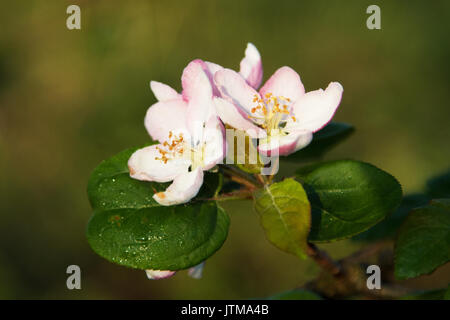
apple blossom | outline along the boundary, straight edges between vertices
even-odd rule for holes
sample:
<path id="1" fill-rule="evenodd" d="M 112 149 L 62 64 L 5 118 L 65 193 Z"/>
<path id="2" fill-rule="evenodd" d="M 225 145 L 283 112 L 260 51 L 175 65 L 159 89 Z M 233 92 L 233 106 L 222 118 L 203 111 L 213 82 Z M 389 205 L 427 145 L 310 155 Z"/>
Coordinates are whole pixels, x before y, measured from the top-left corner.
<path id="1" fill-rule="evenodd" d="M 164 84 L 156 82 L 151 82 L 151 87 L 159 102 L 150 107 L 145 118 L 145 127 L 152 138 L 161 143 L 140 149 L 133 153 L 128 162 L 129 171 L 132 178 L 145 181 L 165 182 L 174 181 L 164 192 L 155 193 L 153 197 L 158 203 L 165 206 L 185 203 L 196 196 L 203 182 L 203 171 L 213 168 L 216 164 L 221 162 L 225 154 L 225 144 L 222 125 L 214 113 L 212 86 L 205 70 L 205 63 L 200 60 L 194 60 L 183 71 L 182 81 L 183 91 L 182 95 L 178 94 L 175 90 Z"/>
<path id="2" fill-rule="evenodd" d="M 244 130 L 253 138 L 260 138 L 258 150 L 262 155 L 288 155 L 306 146 L 311 142 L 313 133 L 321 129 L 330 121 L 339 105 L 344 88 L 338 82 L 331 82 L 325 90 L 320 89 L 306 93 L 299 76 L 294 70 L 288 67 L 282 67 L 276 71 L 258 92 L 251 86 L 247 82 L 241 75 L 230 69 L 223 69 L 216 72 L 214 76 L 214 81 L 222 96 L 214 98 L 217 112 L 223 122 L 232 126 L 237 129 Z M 260 134 L 255 127 L 264 129 L 264 135 Z"/>

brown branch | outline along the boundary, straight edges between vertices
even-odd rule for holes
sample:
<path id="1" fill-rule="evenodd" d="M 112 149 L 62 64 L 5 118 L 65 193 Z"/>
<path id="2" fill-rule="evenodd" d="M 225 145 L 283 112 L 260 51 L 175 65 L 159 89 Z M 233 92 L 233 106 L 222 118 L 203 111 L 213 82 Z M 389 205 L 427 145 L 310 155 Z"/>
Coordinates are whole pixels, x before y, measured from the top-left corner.
<path id="1" fill-rule="evenodd" d="M 247 175 L 243 172 L 232 167 L 231 166 L 221 165 L 219 168 L 229 179 L 238 183 L 242 185 L 248 189 L 248 190 L 253 191 L 259 188 L 259 181 L 254 180 L 251 176 Z"/>
<path id="2" fill-rule="evenodd" d="M 329 273 L 334 276 L 338 276 L 342 271 L 342 268 L 340 264 L 332 259 L 325 251 L 319 249 L 316 245 L 312 244 L 309 244 L 308 247 L 307 252 L 306 252 L 308 256 L 316 262 L 321 268 Z"/>
<path id="3" fill-rule="evenodd" d="M 370 245 L 355 253 L 341 260 L 337 261 L 332 260 L 325 252 L 319 249 L 313 244 L 310 245 L 307 253 L 324 271 L 315 279 L 305 284 L 303 288 L 309 289 L 318 293 L 325 297 L 330 298 L 362 297 L 368 299 L 391 299 L 400 297 L 411 292 L 411 290 L 396 283 L 386 281 L 382 284 L 381 289 L 375 289 L 371 290 L 367 288 L 367 275 L 365 269 L 366 265 L 375 263 L 383 266 L 386 264 L 378 259 L 386 260 L 387 257 L 390 262 L 392 253 L 392 241 L 382 241 Z"/>
<path id="4" fill-rule="evenodd" d="M 266 181 L 262 175 L 258 174 L 254 174 L 255 177 L 261 185 L 265 185 L 266 183 Z"/>
<path id="5" fill-rule="evenodd" d="M 236 182 L 244 186 L 249 190 L 253 191 L 257 189 L 258 187 L 254 184 L 251 182 L 241 177 L 235 176 L 230 176 L 230 178 L 231 180 Z"/>

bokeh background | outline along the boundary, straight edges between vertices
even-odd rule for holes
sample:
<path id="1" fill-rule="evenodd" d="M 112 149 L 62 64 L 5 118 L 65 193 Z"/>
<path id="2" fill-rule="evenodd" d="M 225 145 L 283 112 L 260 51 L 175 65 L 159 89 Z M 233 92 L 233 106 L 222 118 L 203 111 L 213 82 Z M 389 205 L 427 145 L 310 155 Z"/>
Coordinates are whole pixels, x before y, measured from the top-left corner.
<path id="1" fill-rule="evenodd" d="M 340 81 L 345 89 L 342 103 L 334 119 L 354 124 L 358 130 L 350 139 L 329 153 L 328 159 L 353 158 L 370 162 L 395 175 L 408 193 L 420 191 L 428 178 L 450 167 L 449 88 L 450 46 L 449 37 L 450 1 L 270 1 L 266 0 L 244 1 L 56 1 L 3 1 L 0 15 L 0 298 L 108 299 L 245 298 L 262 297 L 300 285 L 318 273 L 316 266 L 279 251 L 266 241 L 256 215 L 246 203 L 227 204 L 226 208 L 232 219 L 229 237 L 221 250 L 208 260 L 202 280 L 190 279 L 184 271 L 169 280 L 148 281 L 144 272 L 113 265 L 91 251 L 83 234 L 91 212 L 85 191 L 89 174 L 100 161 L 128 147 L 145 144 L 149 140 L 142 122 L 146 109 L 156 101 L 149 88 L 149 80 L 159 80 L 179 89 L 181 71 L 191 59 L 202 58 L 237 70 L 247 42 L 255 43 L 262 55 L 266 80 L 279 66 L 288 65 L 299 72 L 307 90 L 325 88 L 330 81 Z M 66 290 L 66 266 L 76 264 L 82 268 L 82 290 Z M 81 30 L 67 30 L 66 25 L 66 8 L 70 3 L 81 6 Z M 368 30 L 366 9 L 371 3 L 381 6 L 382 30 Z M 349 240 L 324 246 L 338 259 L 360 246 Z M 416 285 L 425 288 L 440 284 L 427 278 Z M 439 281 L 448 281 L 448 272 L 440 272 Z"/>

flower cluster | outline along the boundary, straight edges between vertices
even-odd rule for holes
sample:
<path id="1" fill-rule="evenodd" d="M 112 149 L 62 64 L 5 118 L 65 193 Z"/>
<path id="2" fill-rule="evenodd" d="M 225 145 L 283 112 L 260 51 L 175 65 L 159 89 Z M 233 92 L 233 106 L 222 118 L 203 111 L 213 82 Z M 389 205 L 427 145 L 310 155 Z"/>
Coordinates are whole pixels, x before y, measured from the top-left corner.
<path id="1" fill-rule="evenodd" d="M 313 133 L 319 130 L 331 120 L 341 100 L 343 88 L 338 82 L 331 82 L 325 90 L 320 89 L 306 93 L 298 73 L 286 66 L 277 70 L 258 91 L 263 77 L 261 57 L 255 46 L 249 43 L 245 51 L 245 56 L 240 63 L 240 71 L 236 72 L 216 64 L 198 59 L 190 62 L 184 70 L 181 78 L 182 86 L 182 94 L 161 82 L 151 81 L 150 86 L 158 101 L 148 109 L 145 119 L 145 127 L 152 138 L 160 143 L 137 150 L 130 158 L 128 164 L 131 177 L 143 181 L 172 182 L 164 192 L 155 193 L 153 198 L 160 204 L 165 206 L 186 203 L 196 196 L 203 183 L 204 171 L 209 170 L 220 164 L 227 155 L 227 146 L 224 125 L 243 131 L 257 142 L 257 150 L 262 156 L 288 155 L 306 146 L 311 142 Z"/>
<path id="2" fill-rule="evenodd" d="M 148 109 L 145 119 L 145 126 L 152 139 L 160 143 L 140 149 L 133 153 L 128 162 L 129 171 L 132 178 L 145 181 L 164 182 L 172 182 L 164 192 L 156 192 L 153 197 L 159 204 L 165 206 L 181 204 L 188 202 L 197 195 L 203 183 L 204 171 L 209 170 L 222 163 L 227 154 L 227 146 L 224 125 L 244 132 L 256 142 L 258 152 L 264 156 L 288 155 L 306 146 L 311 142 L 313 133 L 319 130 L 331 120 L 340 102 L 343 90 L 342 86 L 336 82 L 331 82 L 325 90 L 320 89 L 306 93 L 298 74 L 289 67 L 280 67 L 259 90 L 263 76 L 261 57 L 255 46 L 249 43 L 245 51 L 245 56 L 240 63 L 240 71 L 236 72 L 216 64 L 198 59 L 190 62 L 184 70 L 181 78 L 182 86 L 182 94 L 167 85 L 156 81 L 151 81 L 150 86 L 158 101 Z M 146 270 L 149 279 L 160 279 L 172 276 L 176 271 L 164 270 Z M 200 278 L 204 263 L 190 269 L 189 274 L 194 277 Z"/>

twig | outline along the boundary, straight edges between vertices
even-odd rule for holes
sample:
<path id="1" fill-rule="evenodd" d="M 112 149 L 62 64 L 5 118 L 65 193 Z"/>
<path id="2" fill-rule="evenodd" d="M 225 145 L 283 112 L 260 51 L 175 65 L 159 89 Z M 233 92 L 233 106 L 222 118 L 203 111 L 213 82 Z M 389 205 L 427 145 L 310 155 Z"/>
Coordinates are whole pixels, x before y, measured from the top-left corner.
<path id="1" fill-rule="evenodd" d="M 335 261 L 324 251 L 319 249 L 316 245 L 312 244 L 309 244 L 308 247 L 307 252 L 306 252 L 308 256 L 314 260 L 321 268 L 329 273 L 334 276 L 338 276 L 342 271 L 342 267 L 339 263 Z"/>
<path id="2" fill-rule="evenodd" d="M 381 289 L 372 290 L 368 289 L 366 282 L 367 278 L 363 266 L 367 261 L 389 249 L 392 250 L 392 243 L 388 241 L 383 241 L 373 244 L 341 260 L 337 261 L 332 260 L 325 252 L 318 249 L 315 245 L 310 244 L 307 254 L 325 271 L 318 278 L 307 283 L 303 287 L 317 292 L 325 297 L 332 298 L 336 298 L 354 296 L 361 296 L 371 299 L 390 299 L 405 295 L 411 291 L 409 289 L 395 283 L 383 283 Z"/>
<path id="3" fill-rule="evenodd" d="M 267 180 L 267 182 L 269 185 L 272 181 L 275 175 L 275 170 L 277 170 L 279 165 L 279 157 L 276 157 L 275 161 L 276 162 L 272 163 L 272 167 L 271 174 L 269 176 Z"/>
<path id="4" fill-rule="evenodd" d="M 254 180 L 251 176 L 247 175 L 240 171 L 232 167 L 224 165 L 220 165 L 219 168 L 228 178 L 244 186 L 249 190 L 253 191 L 259 188 L 259 181 Z"/>
<path id="5" fill-rule="evenodd" d="M 234 181 L 246 187 L 248 190 L 253 191 L 257 189 L 258 189 L 258 187 L 250 181 L 244 178 L 237 176 L 230 176 L 229 178 L 233 181 Z"/>
<path id="6" fill-rule="evenodd" d="M 266 184 L 266 180 L 262 175 L 258 174 L 254 174 L 255 178 L 259 181 L 260 184 L 264 185 Z"/>
<path id="7" fill-rule="evenodd" d="M 248 190 L 245 189 L 240 191 L 235 192 L 225 193 L 219 195 L 212 198 L 206 199 L 208 200 L 221 201 L 236 200 L 247 199 L 251 199 L 252 197 L 252 192 Z"/>

